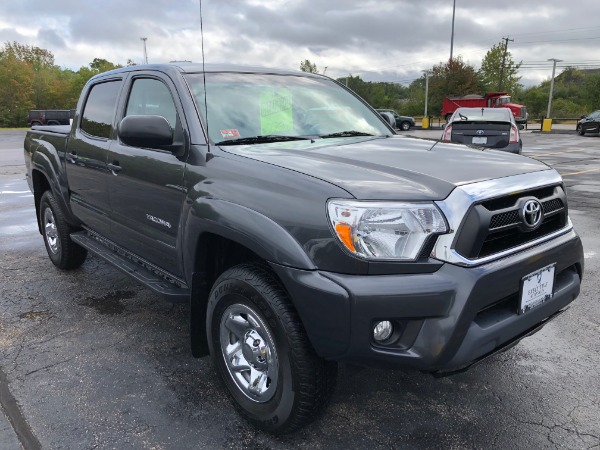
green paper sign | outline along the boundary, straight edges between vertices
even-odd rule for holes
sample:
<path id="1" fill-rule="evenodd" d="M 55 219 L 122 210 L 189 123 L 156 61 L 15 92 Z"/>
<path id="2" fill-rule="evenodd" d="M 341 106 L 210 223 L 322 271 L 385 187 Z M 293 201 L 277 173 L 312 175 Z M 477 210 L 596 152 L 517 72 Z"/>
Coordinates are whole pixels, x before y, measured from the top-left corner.
<path id="1" fill-rule="evenodd" d="M 285 88 L 280 90 L 263 92 L 260 97 L 260 107 L 261 135 L 279 134 L 284 133 L 289 133 L 293 131 L 292 93 Z"/>

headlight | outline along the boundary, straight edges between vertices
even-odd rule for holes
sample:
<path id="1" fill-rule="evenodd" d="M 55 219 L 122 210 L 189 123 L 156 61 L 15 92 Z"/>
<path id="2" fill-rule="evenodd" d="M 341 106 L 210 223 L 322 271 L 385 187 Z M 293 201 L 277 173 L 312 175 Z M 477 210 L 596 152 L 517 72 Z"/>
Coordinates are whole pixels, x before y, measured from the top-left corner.
<path id="1" fill-rule="evenodd" d="M 327 205 L 330 223 L 334 232 L 345 248 L 355 255 L 368 259 L 387 260 L 416 260 L 428 238 L 432 235 L 447 232 L 446 222 L 442 214 L 433 203 L 408 203 L 376 202 L 341 200 L 330 200 Z"/>

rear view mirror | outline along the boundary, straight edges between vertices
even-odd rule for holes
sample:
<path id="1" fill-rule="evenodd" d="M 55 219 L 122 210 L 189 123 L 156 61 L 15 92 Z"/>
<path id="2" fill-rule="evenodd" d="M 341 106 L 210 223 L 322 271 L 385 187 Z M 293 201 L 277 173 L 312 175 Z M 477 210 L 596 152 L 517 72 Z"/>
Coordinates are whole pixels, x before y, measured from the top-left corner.
<path id="1" fill-rule="evenodd" d="M 173 130 L 166 119 L 164 117 L 155 115 L 132 115 L 124 117 L 118 126 L 118 138 L 125 144 L 130 146 L 156 149 L 173 144 Z"/>

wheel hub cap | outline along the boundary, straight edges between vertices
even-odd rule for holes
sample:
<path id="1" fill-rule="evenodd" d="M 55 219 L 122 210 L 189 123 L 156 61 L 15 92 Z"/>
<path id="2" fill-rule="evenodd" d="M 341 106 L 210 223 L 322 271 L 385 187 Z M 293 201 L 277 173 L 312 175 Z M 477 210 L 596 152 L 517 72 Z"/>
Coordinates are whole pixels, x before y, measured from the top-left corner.
<path id="1" fill-rule="evenodd" d="M 270 330 L 254 310 L 243 304 L 236 304 L 228 307 L 222 317 L 220 327 L 220 339 L 221 349 L 227 371 L 241 392 L 250 399 L 259 403 L 264 403 L 272 398 L 277 387 L 279 366 L 274 342 Z"/>
<path id="2" fill-rule="evenodd" d="M 54 254 L 58 253 L 60 246 L 60 242 L 54 216 L 51 209 L 47 208 L 44 212 L 44 227 L 46 240 L 50 251 Z"/>

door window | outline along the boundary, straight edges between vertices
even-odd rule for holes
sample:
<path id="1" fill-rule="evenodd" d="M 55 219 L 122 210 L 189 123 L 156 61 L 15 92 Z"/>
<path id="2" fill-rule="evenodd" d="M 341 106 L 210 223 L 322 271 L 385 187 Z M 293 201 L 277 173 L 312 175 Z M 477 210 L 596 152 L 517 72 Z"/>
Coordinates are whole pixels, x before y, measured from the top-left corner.
<path id="1" fill-rule="evenodd" d="M 176 128 L 177 120 L 177 115 L 175 105 L 169 90 L 165 84 L 159 80 L 139 78 L 134 81 L 128 101 L 126 115 L 156 115 L 164 117 L 169 123 L 174 130 Z"/>
<path id="2" fill-rule="evenodd" d="M 91 89 L 82 113 L 81 130 L 92 136 L 109 139 L 111 133 L 114 116 L 116 102 L 121 86 L 121 80 L 115 80 L 94 85 Z"/>

